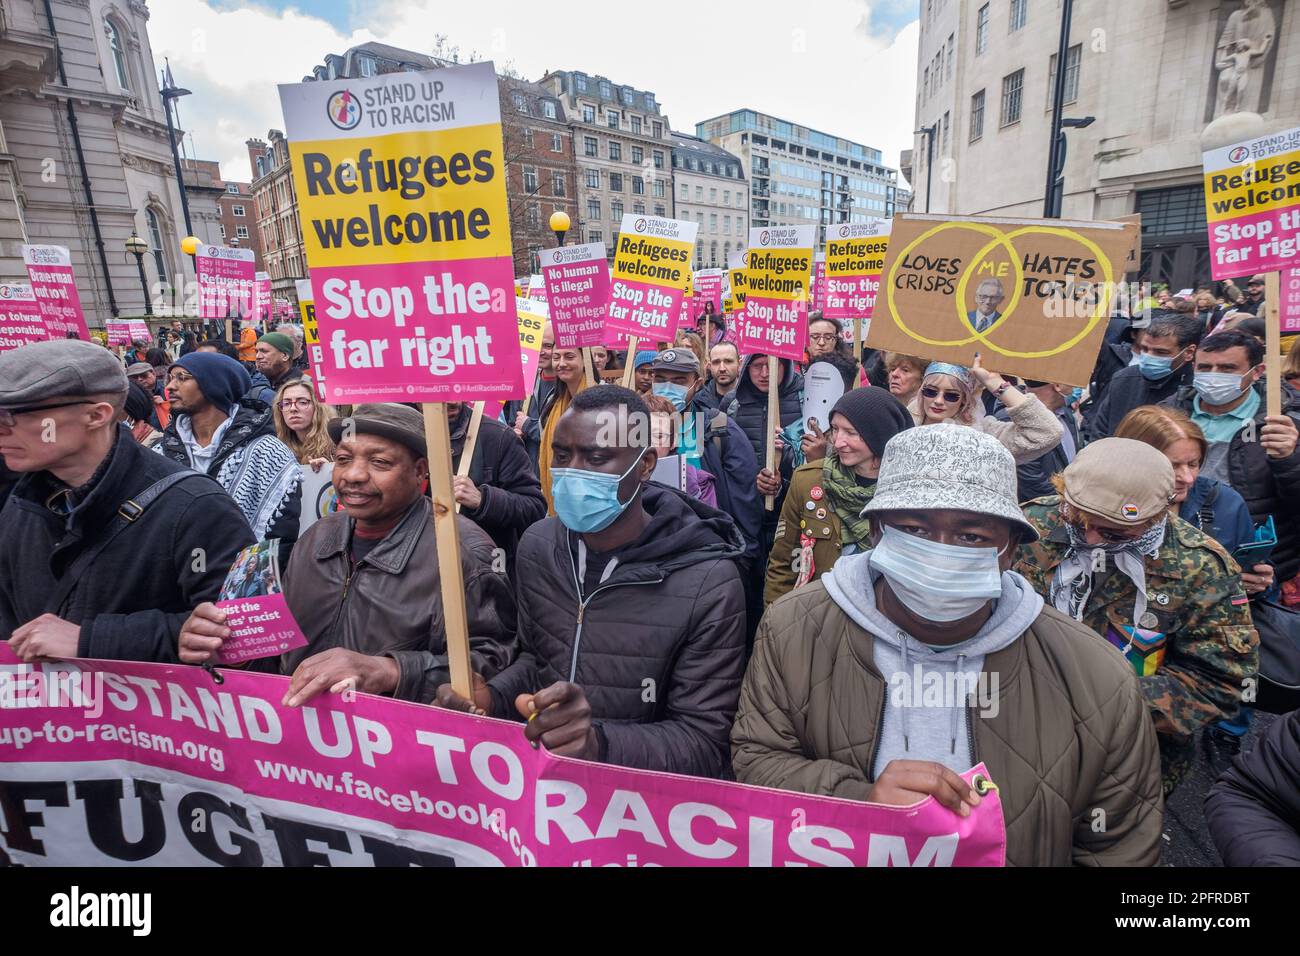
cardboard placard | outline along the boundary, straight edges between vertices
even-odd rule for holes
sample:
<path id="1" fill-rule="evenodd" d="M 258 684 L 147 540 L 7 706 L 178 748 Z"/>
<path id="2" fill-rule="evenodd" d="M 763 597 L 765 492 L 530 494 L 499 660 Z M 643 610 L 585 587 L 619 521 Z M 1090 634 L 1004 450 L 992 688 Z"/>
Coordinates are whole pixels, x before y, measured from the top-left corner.
<path id="1" fill-rule="evenodd" d="M 895 218 L 867 346 L 968 366 L 979 352 L 985 368 L 1008 374 L 1055 383 L 1086 386 L 1094 367 L 1137 226 L 1131 223 L 1006 219 L 903 214 Z"/>

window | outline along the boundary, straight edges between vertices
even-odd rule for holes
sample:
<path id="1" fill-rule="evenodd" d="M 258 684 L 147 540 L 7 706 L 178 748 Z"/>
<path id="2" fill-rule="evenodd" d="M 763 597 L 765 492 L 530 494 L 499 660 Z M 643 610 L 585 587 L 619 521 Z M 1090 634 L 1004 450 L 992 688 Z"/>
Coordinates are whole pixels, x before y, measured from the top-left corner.
<path id="1" fill-rule="evenodd" d="M 601 175 L 599 169 L 587 169 L 585 172 L 585 183 L 588 188 L 600 188 L 601 184 Z"/>
<path id="2" fill-rule="evenodd" d="M 1201 184 L 1139 192 L 1136 211 L 1142 215 L 1142 234 L 1144 239 L 1157 237 L 1194 235 L 1203 239 L 1207 228 L 1205 211 L 1204 188 Z"/>
<path id="3" fill-rule="evenodd" d="M 945 111 L 942 118 L 942 129 L 941 150 L 945 153 L 949 152 L 950 136 L 950 115 L 949 111 Z"/>
<path id="4" fill-rule="evenodd" d="M 530 128 L 525 128 L 522 133 L 523 141 L 526 147 L 530 149 L 534 147 L 534 131 Z"/>
<path id="5" fill-rule="evenodd" d="M 621 144 L 616 141 L 611 141 L 609 144 L 609 158 L 612 160 L 621 160 Z"/>
<path id="6" fill-rule="evenodd" d="M 580 92 L 586 92 L 588 87 L 587 81 L 585 76 L 579 74 L 574 76 L 575 86 L 576 90 Z"/>
<path id="7" fill-rule="evenodd" d="M 360 75 L 363 77 L 369 77 L 375 75 L 375 62 L 373 58 L 364 56 L 359 58 Z"/>
<path id="8" fill-rule="evenodd" d="M 525 114 L 529 113 L 527 101 L 524 94 L 516 91 L 512 96 L 513 103 L 516 110 L 521 113 Z"/>
<path id="9" fill-rule="evenodd" d="M 695 188 L 695 202 L 703 202 L 703 187 L 698 185 Z"/>
<path id="10" fill-rule="evenodd" d="M 639 176 L 633 176 L 631 180 L 631 189 L 633 194 L 640 195 L 644 195 L 645 191 L 643 178 Z"/>
<path id="11" fill-rule="evenodd" d="M 631 162 L 637 165 L 643 164 L 644 160 L 644 152 L 642 147 L 638 146 L 632 146 L 630 152 Z"/>
<path id="12" fill-rule="evenodd" d="M 552 134 L 552 151 L 558 153 L 563 153 L 563 138 L 561 134 Z"/>
<path id="13" fill-rule="evenodd" d="M 545 100 L 542 104 L 544 117 L 552 120 L 557 119 L 557 111 L 555 103 L 549 100 Z"/>
<path id="14" fill-rule="evenodd" d="M 946 49 L 945 81 L 951 81 L 953 74 L 955 50 L 954 52 L 955 34 L 950 34 L 947 40 Z"/>
<path id="15" fill-rule="evenodd" d="M 681 183 L 681 197 L 682 201 L 689 201 L 689 186 L 685 183 Z"/>
<path id="16" fill-rule="evenodd" d="M 612 98 L 612 90 L 610 82 L 606 80 L 601 80 L 599 83 L 599 91 L 601 96 L 605 98 Z"/>
<path id="17" fill-rule="evenodd" d="M 257 178 L 261 178 L 265 174 L 264 157 L 257 157 L 256 162 Z"/>
<path id="18" fill-rule="evenodd" d="M 711 213 L 710 216 L 709 228 L 711 233 L 716 233 L 718 226 L 718 217 L 716 213 Z"/>
<path id="19" fill-rule="evenodd" d="M 653 195 L 657 198 L 666 198 L 666 191 L 665 180 L 661 179 L 655 179 L 653 182 Z"/>
<path id="20" fill-rule="evenodd" d="M 656 138 L 662 138 L 663 132 L 663 124 L 657 121 L 652 123 L 653 136 Z"/>
<path id="21" fill-rule="evenodd" d="M 1022 69 L 1004 77 L 1002 87 L 1002 97 L 1000 126 L 1004 127 L 1019 122 L 1021 116 L 1024 70 Z"/>
<path id="22" fill-rule="evenodd" d="M 603 241 L 603 233 L 598 230 L 589 230 L 587 233 L 587 241 L 591 243 L 599 243 Z"/>
<path id="23" fill-rule="evenodd" d="M 609 190 L 613 192 L 623 192 L 623 175 L 616 173 L 609 173 Z"/>
<path id="24" fill-rule="evenodd" d="M 930 95 L 930 73 L 929 68 L 927 65 L 923 71 L 923 82 L 922 87 L 924 99 L 928 99 Z"/>
<path id="25" fill-rule="evenodd" d="M 239 195 L 240 191 L 238 184 L 231 183 L 226 185 L 226 192 L 233 195 Z"/>
<path id="26" fill-rule="evenodd" d="M 584 138 L 584 154 L 589 157 L 595 157 L 599 156 L 598 141 L 595 137 L 588 136 Z"/>
<path id="27" fill-rule="evenodd" d="M 528 166 L 523 167 L 523 182 L 524 190 L 529 193 L 537 191 L 538 187 L 538 177 L 536 167 Z"/>
<path id="28" fill-rule="evenodd" d="M 243 239 L 249 239 L 249 228 L 245 225 L 240 225 L 236 227 L 236 238 Z"/>
<path id="29" fill-rule="evenodd" d="M 128 91 L 131 87 L 126 58 L 126 51 L 120 29 L 114 21 L 108 20 L 105 24 L 105 30 L 118 84 L 121 89 Z"/>
<path id="30" fill-rule="evenodd" d="M 606 120 L 608 127 L 617 129 L 620 125 L 620 114 L 614 110 L 606 110 Z"/>
<path id="31" fill-rule="evenodd" d="M 971 96 L 969 141 L 973 143 L 980 139 L 983 134 L 985 98 L 985 91 L 982 90 Z"/>
<path id="32" fill-rule="evenodd" d="M 646 211 L 645 203 L 641 202 L 636 202 L 633 206 L 633 215 L 644 215 Z"/>
<path id="33" fill-rule="evenodd" d="M 528 207 L 526 211 L 526 223 L 529 228 L 536 229 L 540 227 L 540 212 L 537 206 L 534 204 Z"/>
<path id="34" fill-rule="evenodd" d="M 664 169 L 664 153 L 658 149 L 653 152 L 653 164 L 656 169 Z M 660 135 L 656 130 L 656 136 Z"/>
<path id="35" fill-rule="evenodd" d="M 624 214 L 624 204 L 620 201 L 611 201 L 611 220 L 615 222 L 621 222 Z"/>
<path id="36" fill-rule="evenodd" d="M 599 200 L 595 198 L 589 198 L 587 202 L 587 218 L 598 221 L 601 217 L 601 204 Z"/>
<path id="37" fill-rule="evenodd" d="M 219 228 L 220 230 L 220 236 L 223 241 L 227 238 L 226 228 L 224 224 L 220 224 Z"/>
<path id="38" fill-rule="evenodd" d="M 635 134 L 642 134 L 642 118 L 638 116 L 630 116 L 631 131 Z"/>
<path id="39" fill-rule="evenodd" d="M 563 173 L 553 173 L 553 195 L 558 196 L 563 196 L 566 194 L 565 179 Z"/>
<path id="40" fill-rule="evenodd" d="M 240 204 L 231 204 L 232 215 L 236 217 L 244 217 L 246 214 L 244 205 Z"/>
<path id="41" fill-rule="evenodd" d="M 1027 0 L 1010 0 L 1009 23 L 1009 33 L 1017 31 L 1025 26 L 1027 15 Z"/>
<path id="42" fill-rule="evenodd" d="M 595 110 L 593 106 L 584 104 L 582 107 L 582 113 L 583 121 L 590 124 L 595 122 Z"/>
<path id="43" fill-rule="evenodd" d="M 1069 104 L 1077 101 L 1079 81 L 1081 53 L 1082 45 L 1076 44 L 1067 50 L 1066 70 L 1065 74 L 1063 104 Z M 1057 57 L 1054 53 L 1049 60 L 1049 74 L 1047 108 L 1051 110 L 1053 101 L 1056 79 Z"/>
<path id="44" fill-rule="evenodd" d="M 731 231 L 731 217 L 729 214 L 723 216 L 724 224 L 723 234 L 730 235 Z"/>
<path id="45" fill-rule="evenodd" d="M 985 3 L 978 11 L 975 35 L 975 52 L 976 56 L 983 54 L 987 48 L 989 20 L 989 4 Z"/>
<path id="46" fill-rule="evenodd" d="M 665 206 L 661 204 L 656 204 L 654 212 L 654 215 L 661 217 L 666 216 Z"/>

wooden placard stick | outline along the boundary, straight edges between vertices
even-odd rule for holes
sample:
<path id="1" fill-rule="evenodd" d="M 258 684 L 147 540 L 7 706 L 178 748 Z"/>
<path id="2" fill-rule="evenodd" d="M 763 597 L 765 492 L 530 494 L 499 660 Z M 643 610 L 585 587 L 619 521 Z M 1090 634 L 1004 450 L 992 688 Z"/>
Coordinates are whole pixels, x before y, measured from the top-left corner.
<path id="1" fill-rule="evenodd" d="M 586 379 L 589 384 L 594 384 L 597 380 L 594 369 L 591 351 L 591 347 L 585 347 L 580 350 L 582 354 Z"/>
<path id="2" fill-rule="evenodd" d="M 450 432 L 445 405 L 436 403 L 423 403 L 422 408 L 427 442 L 430 479 L 447 652 L 452 686 L 456 693 L 468 700 L 473 700 L 472 671 L 468 630 L 468 621 L 456 513 L 452 483 Z"/>
<path id="3" fill-rule="evenodd" d="M 1270 272 L 1265 275 L 1266 379 L 1266 415 L 1271 416 L 1281 415 L 1281 380 L 1280 303 L 1280 272 Z"/>
<path id="4" fill-rule="evenodd" d="M 768 397 L 766 447 L 766 470 L 776 475 L 778 470 L 775 463 L 775 430 L 780 427 L 779 406 L 778 358 L 770 354 L 767 358 L 768 368 Z M 768 494 L 765 498 L 765 509 L 769 511 L 775 510 L 775 496 Z"/>
<path id="5" fill-rule="evenodd" d="M 638 339 L 635 335 L 628 339 L 627 357 L 621 383 L 624 388 L 633 388 L 634 375 L 635 369 L 635 357 L 638 345 Z"/>
<path id="6" fill-rule="evenodd" d="M 471 417 L 463 446 L 459 465 L 456 471 L 456 477 L 468 477 L 483 417 L 485 401 L 473 402 Z M 460 512 L 460 504 L 458 501 L 455 506 L 456 513 Z"/>
<path id="7" fill-rule="evenodd" d="M 862 319 L 861 315 L 853 317 L 853 330 L 854 342 L 853 347 L 854 357 L 857 367 L 857 375 L 854 383 L 855 387 L 860 384 L 863 364 Z"/>

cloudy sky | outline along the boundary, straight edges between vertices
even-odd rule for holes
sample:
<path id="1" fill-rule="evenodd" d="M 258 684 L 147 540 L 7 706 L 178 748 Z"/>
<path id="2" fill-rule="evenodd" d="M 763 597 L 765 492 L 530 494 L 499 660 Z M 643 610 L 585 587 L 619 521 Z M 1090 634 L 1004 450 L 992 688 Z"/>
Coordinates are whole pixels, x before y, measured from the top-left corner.
<path id="1" fill-rule="evenodd" d="M 156 61 L 169 59 L 177 84 L 193 91 L 179 106 L 191 156 L 219 160 L 227 179 L 250 179 L 245 140 L 283 126 L 275 84 L 298 81 L 326 55 L 371 40 L 431 54 L 440 34 L 465 57 L 474 52 L 535 81 L 549 69 L 576 69 L 654 92 L 675 129 L 694 133 L 695 122 L 739 108 L 752 108 L 882 149 L 888 165 L 897 166 L 899 151 L 913 142 L 918 0 L 817 0 L 794 6 L 786 0 L 729 0 L 725 3 L 676 0 L 602 6 L 565 0 L 538 2 L 394 0 L 154 0 L 148 27 Z"/>

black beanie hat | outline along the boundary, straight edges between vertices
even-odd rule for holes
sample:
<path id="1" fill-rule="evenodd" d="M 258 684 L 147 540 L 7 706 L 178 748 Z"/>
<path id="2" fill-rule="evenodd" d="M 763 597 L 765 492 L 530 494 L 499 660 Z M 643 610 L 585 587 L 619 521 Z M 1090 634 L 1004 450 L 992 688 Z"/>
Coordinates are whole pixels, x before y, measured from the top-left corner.
<path id="1" fill-rule="evenodd" d="M 173 364 L 186 370 L 195 379 L 200 390 L 209 403 L 222 410 L 227 410 L 239 402 L 240 398 L 252 388 L 251 377 L 240 362 L 220 353 L 192 352 L 181 357 Z"/>
<path id="2" fill-rule="evenodd" d="M 864 440 L 875 456 L 879 458 L 883 455 L 885 446 L 892 437 L 914 425 L 912 414 L 886 389 L 871 386 L 852 389 L 844 394 L 837 402 L 831 412 L 832 419 L 837 412 L 845 417 Z"/>

